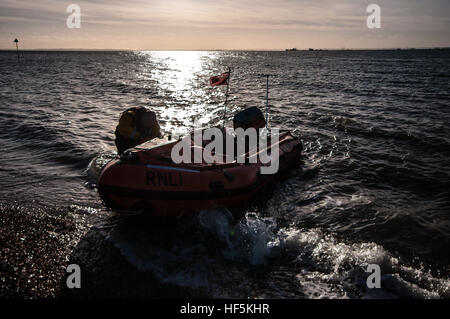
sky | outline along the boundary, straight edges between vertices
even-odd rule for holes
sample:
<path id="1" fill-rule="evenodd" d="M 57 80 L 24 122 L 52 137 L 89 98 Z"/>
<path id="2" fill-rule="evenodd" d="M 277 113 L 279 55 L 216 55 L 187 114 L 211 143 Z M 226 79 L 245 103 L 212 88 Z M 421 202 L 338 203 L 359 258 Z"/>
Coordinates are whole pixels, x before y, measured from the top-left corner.
<path id="1" fill-rule="evenodd" d="M 282 50 L 295 47 L 299 49 L 353 49 L 450 47 L 450 0 L 260 0 L 90 0 L 86 1 L 72 0 L 0 0 L 0 49 L 15 49 L 14 38 L 18 38 L 20 49 L 97 49 L 142 50 Z M 373 2 L 381 8 L 381 28 L 368 28 L 366 22 L 368 15 L 366 8 Z M 65 11 L 70 4 L 77 4 L 81 10 L 81 28 L 68 28 L 66 22 L 70 14 Z"/>

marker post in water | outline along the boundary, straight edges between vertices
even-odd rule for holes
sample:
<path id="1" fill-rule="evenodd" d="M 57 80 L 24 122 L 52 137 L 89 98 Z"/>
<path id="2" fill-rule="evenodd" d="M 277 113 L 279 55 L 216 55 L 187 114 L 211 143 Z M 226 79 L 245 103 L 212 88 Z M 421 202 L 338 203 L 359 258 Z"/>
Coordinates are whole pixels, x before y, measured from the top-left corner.
<path id="1" fill-rule="evenodd" d="M 20 59 L 18 47 L 18 42 L 19 42 L 17 38 L 12 42 L 15 42 L 16 46 L 16 49 L 18 62 L 20 62 Z"/>

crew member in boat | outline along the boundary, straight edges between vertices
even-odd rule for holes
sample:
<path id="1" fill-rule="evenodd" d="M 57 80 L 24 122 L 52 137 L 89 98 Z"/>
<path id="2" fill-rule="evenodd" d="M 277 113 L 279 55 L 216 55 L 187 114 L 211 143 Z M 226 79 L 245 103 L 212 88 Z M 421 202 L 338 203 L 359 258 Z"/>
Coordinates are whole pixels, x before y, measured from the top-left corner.
<path id="1" fill-rule="evenodd" d="M 123 153 L 126 150 L 157 137 L 162 137 L 160 127 L 157 120 L 156 113 L 145 107 L 135 107 L 128 109 L 122 113 L 115 131 L 115 143 L 119 154 Z"/>

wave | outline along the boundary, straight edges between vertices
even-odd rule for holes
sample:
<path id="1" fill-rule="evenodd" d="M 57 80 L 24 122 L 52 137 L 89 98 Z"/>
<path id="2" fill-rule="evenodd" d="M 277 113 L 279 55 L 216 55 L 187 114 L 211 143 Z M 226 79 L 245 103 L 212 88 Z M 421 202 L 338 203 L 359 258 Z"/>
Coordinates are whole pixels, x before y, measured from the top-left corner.
<path id="1" fill-rule="evenodd" d="M 216 297 L 232 297 L 255 296 L 261 293 L 265 296 L 287 297 L 292 292 L 292 284 L 304 298 L 448 298 L 450 283 L 449 279 L 434 277 L 424 269 L 410 267 L 379 245 L 371 242 L 349 243 L 337 240 L 333 235 L 325 233 L 318 228 L 304 229 L 293 227 L 279 227 L 273 218 L 259 216 L 255 213 L 247 213 L 245 217 L 235 221 L 229 211 L 223 209 L 219 210 L 202 211 L 196 220 L 179 226 L 170 232 L 170 239 L 163 239 L 156 234 L 148 235 L 153 229 L 137 231 L 135 227 L 133 236 L 129 236 L 130 224 L 115 225 L 106 236 L 120 251 L 127 260 L 141 271 L 151 271 L 161 282 L 207 290 Z M 378 264 L 381 268 L 381 289 L 369 289 L 366 284 L 369 275 L 366 271 L 369 264 Z M 265 283 L 270 289 L 254 289 L 258 285 L 248 273 L 253 270 L 262 273 L 269 272 Z M 281 260 L 287 261 L 276 277 L 271 279 L 271 271 Z M 236 280 L 240 281 L 239 289 L 234 291 L 226 290 Z M 289 287 L 285 287 L 283 278 L 294 278 Z M 237 266 L 229 269 L 230 263 Z"/>

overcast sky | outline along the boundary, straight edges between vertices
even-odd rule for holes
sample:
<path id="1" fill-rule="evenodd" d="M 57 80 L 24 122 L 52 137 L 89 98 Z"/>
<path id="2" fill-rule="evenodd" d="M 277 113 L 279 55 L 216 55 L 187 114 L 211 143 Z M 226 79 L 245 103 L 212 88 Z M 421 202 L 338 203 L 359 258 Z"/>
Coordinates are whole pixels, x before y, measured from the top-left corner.
<path id="1" fill-rule="evenodd" d="M 0 49 L 14 49 L 13 39 L 18 37 L 20 47 L 24 49 L 66 48 L 99 49 L 171 50 L 176 49 L 265 49 L 274 50 L 295 47 L 300 48 L 374 48 L 437 47 L 450 46 L 450 0 L 248 0 L 93 0 L 85 1 L 69 0 L 0 0 Z M 367 5 L 375 3 L 381 7 L 381 29 L 370 29 L 366 27 Z M 81 29 L 69 29 L 66 25 L 67 16 L 66 9 L 71 2 L 81 7 Z"/>

